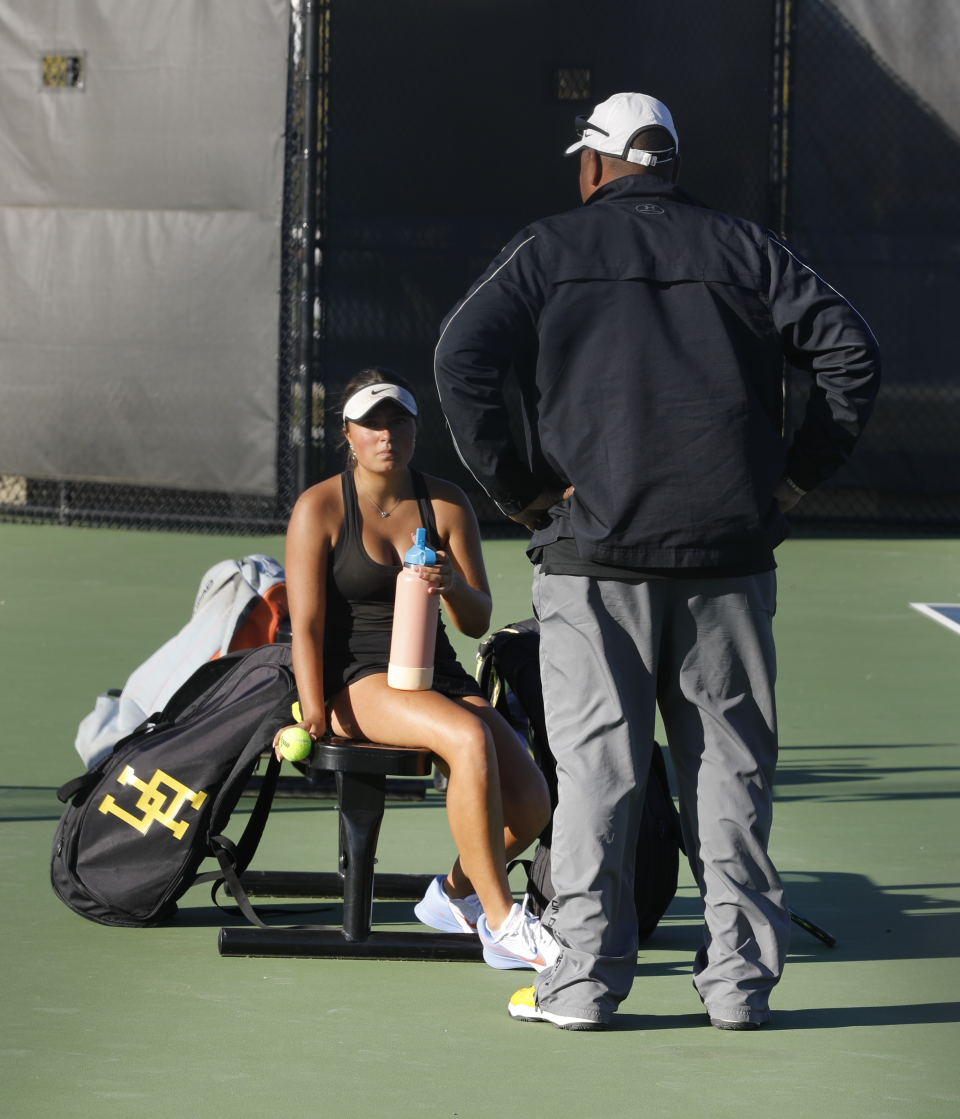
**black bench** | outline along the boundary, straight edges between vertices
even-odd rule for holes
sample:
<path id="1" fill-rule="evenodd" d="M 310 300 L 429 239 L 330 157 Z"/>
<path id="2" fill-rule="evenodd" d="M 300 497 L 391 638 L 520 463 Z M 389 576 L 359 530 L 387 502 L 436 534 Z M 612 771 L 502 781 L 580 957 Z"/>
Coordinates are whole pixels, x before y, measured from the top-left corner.
<path id="1" fill-rule="evenodd" d="M 370 930 L 373 899 L 420 900 L 435 875 L 374 874 L 377 844 L 384 812 L 386 776 L 424 776 L 430 773 L 434 757 L 428 748 L 406 748 L 351 740 L 329 735 L 318 741 L 309 761 L 310 769 L 335 773 L 339 816 L 339 873 L 247 871 L 240 878 L 247 895 L 274 898 L 343 898 L 343 928 L 285 928 L 225 927 L 220 930 L 218 945 L 221 956 L 272 957 L 482 960 L 482 947 L 476 934 Z"/>

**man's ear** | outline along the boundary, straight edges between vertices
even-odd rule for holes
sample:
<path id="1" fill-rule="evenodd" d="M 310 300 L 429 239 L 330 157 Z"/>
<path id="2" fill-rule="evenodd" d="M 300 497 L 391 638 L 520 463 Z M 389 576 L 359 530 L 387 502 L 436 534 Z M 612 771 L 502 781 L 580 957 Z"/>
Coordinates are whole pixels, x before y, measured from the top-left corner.
<path id="1" fill-rule="evenodd" d="M 585 203 L 599 186 L 603 176 L 603 166 L 600 155 L 594 150 L 590 148 L 583 148 L 581 152 L 580 174 L 579 178 L 581 197 Z"/>
<path id="2" fill-rule="evenodd" d="M 584 152 L 588 166 L 588 173 L 591 186 L 598 187 L 603 176 L 603 164 L 600 156 L 593 148 L 585 148 Z"/>

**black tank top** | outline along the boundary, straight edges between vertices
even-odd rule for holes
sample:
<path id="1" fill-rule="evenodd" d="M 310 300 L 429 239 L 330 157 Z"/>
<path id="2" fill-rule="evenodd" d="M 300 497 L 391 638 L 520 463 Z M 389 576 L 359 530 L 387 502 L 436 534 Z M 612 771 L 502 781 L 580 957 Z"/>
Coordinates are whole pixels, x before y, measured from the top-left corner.
<path id="1" fill-rule="evenodd" d="M 341 534 L 329 557 L 326 584 L 326 615 L 324 635 L 324 690 L 327 701 L 348 685 L 368 675 L 387 671 L 392 629 L 396 584 L 402 565 L 385 565 L 372 560 L 363 545 L 361 520 L 353 471 L 348 469 L 341 474 L 344 514 L 344 522 Z M 475 682 L 460 666 L 441 619 L 438 626 L 435 660 L 434 689 L 448 695 L 482 694 Z M 433 510 L 424 478 L 419 472 L 409 469 L 421 524 L 426 530 L 427 544 L 435 551 L 440 546 Z"/>

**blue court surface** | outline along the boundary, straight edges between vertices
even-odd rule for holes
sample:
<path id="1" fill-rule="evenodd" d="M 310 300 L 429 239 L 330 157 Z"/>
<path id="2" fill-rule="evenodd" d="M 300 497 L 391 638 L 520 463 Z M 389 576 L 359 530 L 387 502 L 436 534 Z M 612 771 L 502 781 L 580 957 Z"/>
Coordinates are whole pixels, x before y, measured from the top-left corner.
<path id="1" fill-rule="evenodd" d="M 960 634 L 960 605 L 956 604 L 932 603 L 909 603 L 914 609 Z"/>

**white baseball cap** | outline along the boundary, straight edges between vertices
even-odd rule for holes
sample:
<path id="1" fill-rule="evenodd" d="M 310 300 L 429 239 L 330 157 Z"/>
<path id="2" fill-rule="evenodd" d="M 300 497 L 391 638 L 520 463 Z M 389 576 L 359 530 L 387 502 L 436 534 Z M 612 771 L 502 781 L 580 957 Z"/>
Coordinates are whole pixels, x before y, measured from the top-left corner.
<path id="1" fill-rule="evenodd" d="M 597 105 L 588 118 L 577 116 L 576 126 L 581 138 L 567 149 L 565 154 L 569 155 L 588 147 L 608 156 L 645 166 L 654 166 L 672 161 L 679 149 L 679 142 L 671 114 L 665 105 L 657 99 L 641 93 L 620 93 Z M 664 128 L 673 137 L 674 145 L 668 149 L 652 152 L 643 151 L 630 147 L 637 135 L 652 128 Z"/>
<path id="2" fill-rule="evenodd" d="M 401 386 L 391 383 L 377 382 L 361 388 L 349 398 L 343 408 L 343 417 L 345 421 L 359 422 L 376 406 L 385 400 L 393 400 L 416 418 L 418 412 L 417 405 L 411 393 Z"/>

